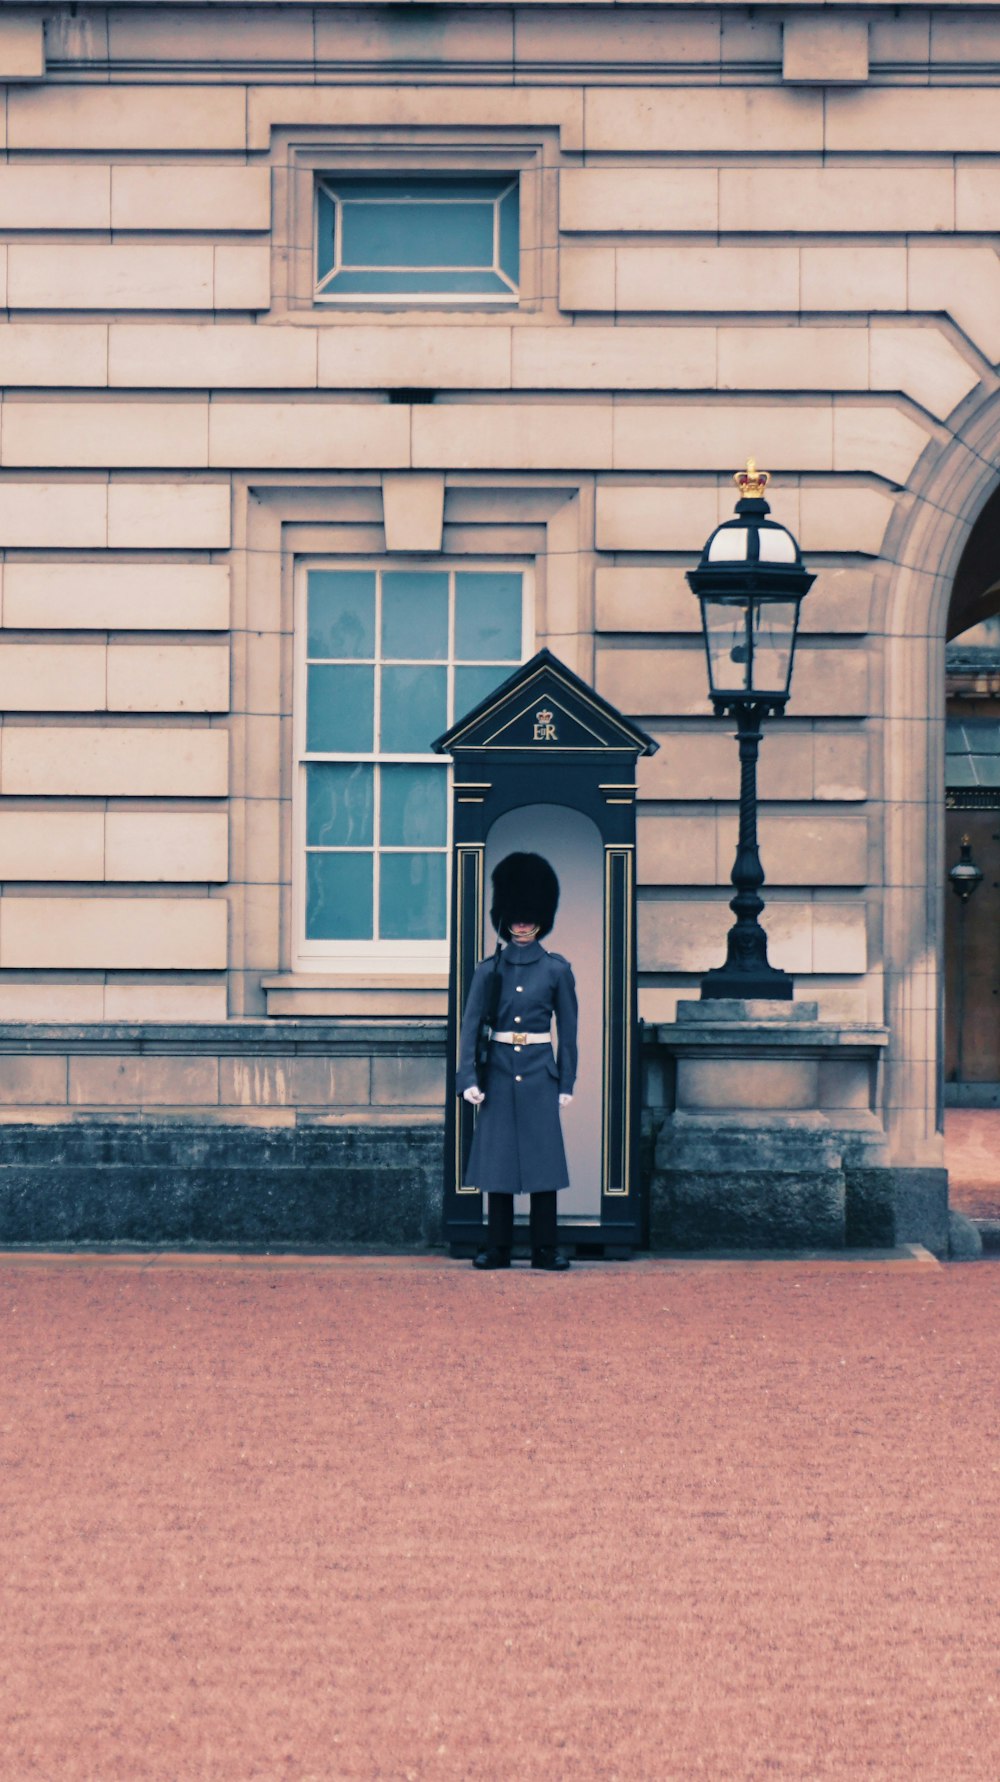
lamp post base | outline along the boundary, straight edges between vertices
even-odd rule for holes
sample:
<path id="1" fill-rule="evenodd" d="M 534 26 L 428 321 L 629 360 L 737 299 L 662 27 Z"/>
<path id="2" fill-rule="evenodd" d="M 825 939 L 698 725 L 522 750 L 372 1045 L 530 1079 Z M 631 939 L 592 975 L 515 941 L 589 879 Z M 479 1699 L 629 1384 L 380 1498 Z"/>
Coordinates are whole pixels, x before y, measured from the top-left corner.
<path id="1" fill-rule="evenodd" d="M 794 991 L 794 977 L 765 963 L 762 967 L 751 970 L 743 970 L 726 965 L 711 971 L 701 981 L 701 1000 L 733 1000 L 737 1001 L 764 1000 L 792 1001 Z"/>

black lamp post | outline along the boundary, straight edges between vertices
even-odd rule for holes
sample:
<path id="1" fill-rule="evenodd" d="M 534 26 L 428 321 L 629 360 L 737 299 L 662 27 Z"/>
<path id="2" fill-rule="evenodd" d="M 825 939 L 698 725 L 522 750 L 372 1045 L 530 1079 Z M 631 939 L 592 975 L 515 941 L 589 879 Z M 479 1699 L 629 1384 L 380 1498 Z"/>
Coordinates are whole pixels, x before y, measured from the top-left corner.
<path id="1" fill-rule="evenodd" d="M 966 911 L 969 902 L 983 880 L 984 874 L 973 859 L 971 837 L 967 834 L 962 836 L 960 844 L 960 857 L 947 874 L 950 884 L 959 901 L 959 912 L 956 1017 L 956 1079 L 960 1084 L 964 1079 L 964 1028 L 966 973 Z"/>
<path id="2" fill-rule="evenodd" d="M 716 715 L 736 717 L 741 769 L 739 840 L 731 877 L 736 893 L 729 906 L 737 919 L 729 931 L 726 963 L 702 979 L 702 999 L 792 999 L 793 977 L 768 963 L 766 935 L 758 919 L 764 904 L 759 892 L 764 880 L 757 842 L 757 762 L 763 719 L 784 710 L 789 694 L 801 600 L 816 579 L 804 566 L 796 540 L 784 527 L 767 518 L 770 508 L 763 495 L 769 477 L 751 461 L 734 479 L 740 491 L 735 518 L 718 527 L 708 540 L 697 568 L 686 575 L 700 601 L 711 698 Z"/>

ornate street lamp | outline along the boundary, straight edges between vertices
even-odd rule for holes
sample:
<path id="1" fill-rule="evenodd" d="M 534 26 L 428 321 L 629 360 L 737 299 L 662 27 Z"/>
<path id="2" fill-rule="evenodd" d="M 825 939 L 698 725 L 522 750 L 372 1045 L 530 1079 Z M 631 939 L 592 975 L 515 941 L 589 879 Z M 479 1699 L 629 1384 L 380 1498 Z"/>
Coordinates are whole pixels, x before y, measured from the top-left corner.
<path id="1" fill-rule="evenodd" d="M 805 567 L 795 538 L 782 526 L 767 517 L 770 510 L 763 493 L 769 478 L 752 461 L 733 478 L 740 491 L 735 518 L 718 527 L 708 539 L 698 566 L 686 576 L 700 602 L 711 698 L 716 715 L 736 717 L 741 769 L 739 840 L 731 877 L 736 893 L 729 906 L 737 919 L 728 934 L 727 962 L 702 979 L 702 999 L 792 999 L 793 977 L 768 963 L 766 935 L 758 919 L 764 905 L 759 893 L 764 881 L 757 840 L 757 762 L 763 719 L 783 711 L 789 696 L 801 601 L 816 578 Z"/>

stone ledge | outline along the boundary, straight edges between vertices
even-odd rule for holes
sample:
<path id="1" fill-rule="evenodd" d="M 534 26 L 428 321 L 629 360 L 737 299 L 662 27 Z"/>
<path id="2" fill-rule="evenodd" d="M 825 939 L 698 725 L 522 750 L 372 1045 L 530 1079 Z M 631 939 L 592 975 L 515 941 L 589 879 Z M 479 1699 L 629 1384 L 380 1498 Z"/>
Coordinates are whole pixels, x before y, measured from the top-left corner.
<path id="1" fill-rule="evenodd" d="M 269 1018 L 348 1017 L 372 1021 L 443 1017 L 447 1015 L 448 973 L 426 974 L 403 978 L 330 973 L 322 974 L 287 973 L 261 978 Z"/>
<path id="2" fill-rule="evenodd" d="M 743 999 L 711 998 L 702 1000 L 684 999 L 677 1004 L 677 1025 L 701 1027 L 723 1023 L 743 1025 L 747 1023 L 781 1027 L 818 1022 L 818 1003 L 811 1001 L 782 1001 L 761 998 Z"/>
<path id="3" fill-rule="evenodd" d="M 842 1048 L 874 1054 L 885 1048 L 889 1040 L 889 1028 L 876 1024 L 796 1020 L 784 1025 L 775 1020 L 755 1018 L 744 1020 L 708 1019 L 691 1022 L 682 1021 L 647 1026 L 643 1033 L 644 1045 L 660 1044 L 669 1048 L 671 1052 L 708 1051 L 734 1057 L 745 1051 L 756 1056 L 793 1051 L 800 1057 L 820 1056 Z"/>
<path id="4" fill-rule="evenodd" d="M 444 1056 L 447 1024 L 442 1017 L 380 1020 L 333 1017 L 320 1020 L 288 1019 L 238 1019 L 217 1024 L 200 1022 L 0 1023 L 0 1054 L 111 1052 L 158 1053 L 182 1052 L 189 1055 L 294 1054 L 405 1055 L 420 1053 Z"/>
<path id="5" fill-rule="evenodd" d="M 815 1265 L 837 1264 L 900 1265 L 922 1270 L 939 1269 L 942 1262 L 921 1244 L 908 1243 L 892 1246 L 785 1249 L 707 1249 L 703 1251 L 673 1251 L 663 1248 L 632 1260 L 631 1266 L 651 1265 L 668 1269 L 739 1267 L 768 1263 L 780 1268 L 797 1267 L 804 1263 Z"/>
<path id="6" fill-rule="evenodd" d="M 342 1107 L 310 1107 L 243 1105 L 234 1104 L 217 1107 L 172 1107 L 148 1106 L 120 1109 L 109 1107 L 23 1105 L 0 1107 L 0 1147 L 6 1142 L 6 1130 L 13 1126 L 43 1127 L 93 1124 L 96 1120 L 106 1126 L 171 1125 L 212 1128 L 231 1127 L 277 1128 L 312 1127 L 362 1128 L 367 1127 L 444 1127 L 444 1106 L 361 1105 Z"/>

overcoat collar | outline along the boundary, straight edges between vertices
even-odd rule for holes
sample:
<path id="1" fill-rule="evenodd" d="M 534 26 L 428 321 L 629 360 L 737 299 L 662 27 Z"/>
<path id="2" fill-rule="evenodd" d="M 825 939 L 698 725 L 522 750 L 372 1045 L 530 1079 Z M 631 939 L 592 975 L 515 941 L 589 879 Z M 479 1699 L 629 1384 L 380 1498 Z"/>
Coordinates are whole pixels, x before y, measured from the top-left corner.
<path id="1" fill-rule="evenodd" d="M 512 965 L 531 964 L 544 956 L 544 950 L 537 939 L 522 947 L 512 942 L 505 945 L 502 957 Z"/>

